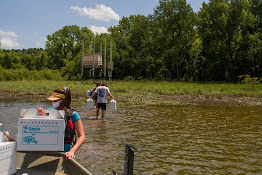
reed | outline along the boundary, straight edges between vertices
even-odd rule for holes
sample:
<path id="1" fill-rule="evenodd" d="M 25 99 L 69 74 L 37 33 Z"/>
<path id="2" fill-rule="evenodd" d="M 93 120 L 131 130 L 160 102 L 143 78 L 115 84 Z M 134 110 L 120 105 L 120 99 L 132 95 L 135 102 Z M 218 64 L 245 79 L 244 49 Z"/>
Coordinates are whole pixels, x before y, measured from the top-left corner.
<path id="1" fill-rule="evenodd" d="M 147 105 L 170 105 L 193 101 L 199 101 L 217 99 L 230 99 L 233 101 L 238 98 L 260 99 L 262 96 L 262 84 L 256 85 L 254 91 L 251 86 L 247 84 L 237 83 L 199 83 L 177 82 L 160 81 L 162 82 L 139 80 L 141 81 L 113 81 L 112 84 L 108 83 L 108 86 L 112 94 L 122 106 Z M 84 103 L 87 98 L 87 90 L 91 89 L 96 85 L 88 81 L 84 81 L 83 84 L 79 81 L 47 81 L 0 81 L 0 92 L 3 100 L 5 99 L 5 95 L 8 97 L 13 96 L 14 101 L 17 96 L 22 97 L 25 101 L 32 100 L 46 100 L 43 97 L 50 95 L 55 89 L 62 87 L 70 87 L 72 91 L 72 97 L 74 102 L 82 102 Z M 30 94 L 30 99 L 26 98 Z M 38 97 L 42 95 L 42 99 Z"/>

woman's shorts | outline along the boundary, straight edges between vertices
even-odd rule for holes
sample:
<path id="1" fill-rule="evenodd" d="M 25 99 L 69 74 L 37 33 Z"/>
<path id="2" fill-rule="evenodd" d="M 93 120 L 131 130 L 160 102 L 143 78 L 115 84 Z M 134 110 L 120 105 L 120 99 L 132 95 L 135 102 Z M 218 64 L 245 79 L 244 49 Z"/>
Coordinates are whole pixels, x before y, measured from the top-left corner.
<path id="1" fill-rule="evenodd" d="M 97 105 L 99 110 L 100 107 L 102 110 L 106 110 L 106 103 L 98 103 Z"/>

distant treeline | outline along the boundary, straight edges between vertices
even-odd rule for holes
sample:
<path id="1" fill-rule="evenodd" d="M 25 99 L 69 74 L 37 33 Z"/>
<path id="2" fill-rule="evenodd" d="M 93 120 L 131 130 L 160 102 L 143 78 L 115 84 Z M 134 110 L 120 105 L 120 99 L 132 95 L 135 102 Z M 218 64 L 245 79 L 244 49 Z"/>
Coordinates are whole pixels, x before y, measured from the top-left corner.
<path id="1" fill-rule="evenodd" d="M 148 16 L 138 15 L 132 15 L 128 17 L 123 17 L 117 26 L 112 26 L 107 30 L 111 33 L 98 35 L 93 33 L 86 27 L 81 28 L 76 25 L 66 26 L 52 34 L 47 36 L 46 49 L 4 50 L 0 50 L 0 80 L 25 79 L 36 74 L 38 78 L 55 79 L 80 80 L 81 74 L 82 39 L 84 40 L 85 50 L 85 54 L 93 53 L 91 45 L 95 37 L 95 44 L 96 52 L 100 52 L 100 43 L 104 44 L 106 36 L 107 49 L 106 54 L 108 59 L 110 55 L 110 41 L 112 41 L 113 56 L 112 56 L 114 64 L 113 75 L 113 79 L 138 79 L 161 80 L 218 81 L 237 81 L 239 75 L 243 75 L 247 74 L 252 76 L 262 77 L 262 0 L 209 0 L 209 3 L 203 3 L 199 12 L 195 13 L 189 4 L 184 0 L 160 0 L 158 5 L 154 9 L 154 13 Z M 88 79 L 88 72 L 84 71 L 84 79 Z M 101 50 L 104 52 L 104 45 Z M 95 75 L 99 77 L 99 72 Z"/>
<path id="2" fill-rule="evenodd" d="M 46 55 L 46 51 L 42 49 L 30 49 L 24 50 L 26 49 L 22 50 L 0 50 L 0 81 L 21 80 L 61 80 L 63 79 L 59 71 L 60 70 L 54 70 L 50 69 L 50 65 L 48 65 L 48 61 L 49 57 Z"/>

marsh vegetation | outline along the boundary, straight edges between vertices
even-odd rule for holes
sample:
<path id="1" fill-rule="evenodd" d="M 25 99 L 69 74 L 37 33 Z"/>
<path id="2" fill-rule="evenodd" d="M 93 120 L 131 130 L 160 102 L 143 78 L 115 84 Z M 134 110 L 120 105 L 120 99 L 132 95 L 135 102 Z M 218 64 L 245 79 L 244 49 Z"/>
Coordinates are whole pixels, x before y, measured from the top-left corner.
<path id="1" fill-rule="evenodd" d="M 238 104 L 259 105 L 261 104 L 262 92 L 262 85 L 258 84 L 254 90 L 250 84 L 238 83 L 193 83 L 187 82 L 149 81 L 141 80 L 139 81 L 113 81 L 110 85 L 110 82 L 107 84 L 111 91 L 114 95 L 118 102 L 118 105 L 124 106 L 157 105 L 169 105 L 191 103 L 213 102 L 234 103 Z M 88 81 L 84 81 L 83 84 L 79 81 L 4 81 L 6 82 L 0 81 L 0 100 L 3 101 L 45 101 L 45 98 L 52 93 L 54 89 L 61 87 L 71 87 L 73 102 L 82 103 L 86 103 L 87 95 L 87 90 L 88 90 L 94 87 L 93 82 Z"/>

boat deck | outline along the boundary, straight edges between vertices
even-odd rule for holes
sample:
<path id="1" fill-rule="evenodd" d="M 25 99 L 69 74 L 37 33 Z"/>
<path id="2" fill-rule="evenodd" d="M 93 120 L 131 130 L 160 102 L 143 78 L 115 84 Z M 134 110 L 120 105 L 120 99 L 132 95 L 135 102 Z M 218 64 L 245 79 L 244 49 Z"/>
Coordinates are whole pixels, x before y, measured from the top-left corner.
<path id="1" fill-rule="evenodd" d="M 22 175 L 23 173 L 27 173 L 29 175 L 82 175 L 93 175 L 75 160 L 73 159 L 69 160 L 65 160 L 65 156 L 64 153 L 54 152 L 17 152 L 17 173 L 15 174 Z"/>

